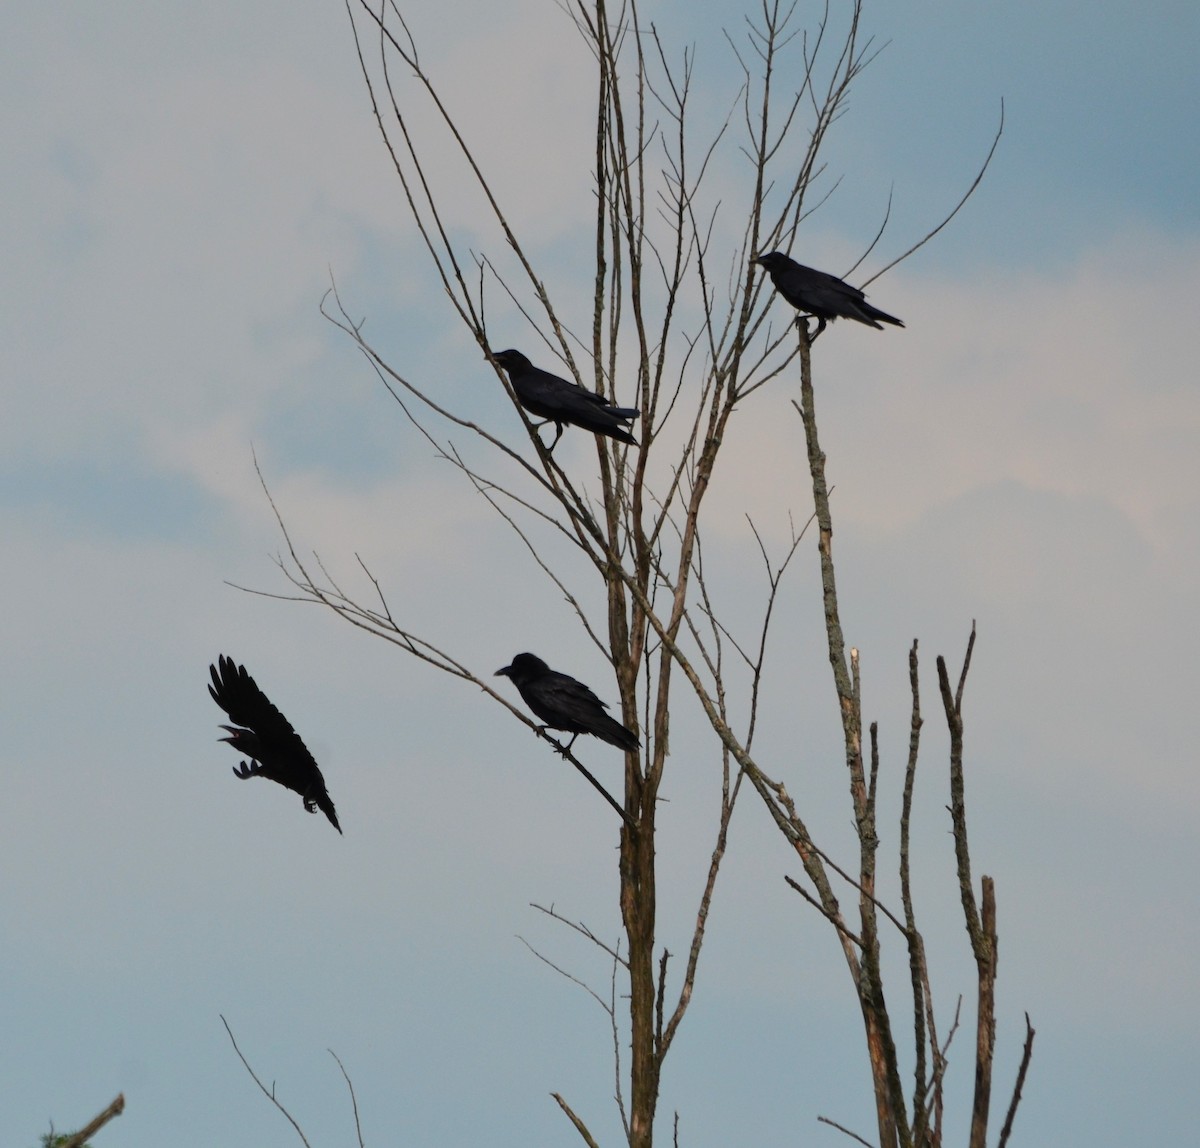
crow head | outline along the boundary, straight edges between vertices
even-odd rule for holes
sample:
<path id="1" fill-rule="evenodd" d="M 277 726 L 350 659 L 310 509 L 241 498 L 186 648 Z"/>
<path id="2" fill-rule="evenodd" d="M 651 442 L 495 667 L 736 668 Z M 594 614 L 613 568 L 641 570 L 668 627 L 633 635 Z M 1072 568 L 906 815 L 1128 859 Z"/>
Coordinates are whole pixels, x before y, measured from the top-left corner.
<path id="1" fill-rule="evenodd" d="M 228 743 L 238 751 L 253 759 L 258 757 L 259 740 L 253 731 L 244 728 L 226 725 L 222 725 L 220 728 L 227 730 L 230 736 L 218 739 L 219 741 Z"/>
<path id="2" fill-rule="evenodd" d="M 531 367 L 530 361 L 522 354 L 514 349 L 509 349 L 492 354 L 492 358 L 502 367 L 507 370 L 525 370 Z"/>
<path id="3" fill-rule="evenodd" d="M 788 262 L 788 257 L 779 252 L 772 252 L 752 258 L 751 262 L 761 265 L 769 272 L 776 269 L 780 269 L 787 266 Z"/>
<path id="4" fill-rule="evenodd" d="M 530 653 L 522 653 L 514 657 L 511 663 L 497 671 L 495 676 L 507 676 L 516 684 L 533 680 L 542 676 L 549 672 L 549 666 L 539 658 Z"/>

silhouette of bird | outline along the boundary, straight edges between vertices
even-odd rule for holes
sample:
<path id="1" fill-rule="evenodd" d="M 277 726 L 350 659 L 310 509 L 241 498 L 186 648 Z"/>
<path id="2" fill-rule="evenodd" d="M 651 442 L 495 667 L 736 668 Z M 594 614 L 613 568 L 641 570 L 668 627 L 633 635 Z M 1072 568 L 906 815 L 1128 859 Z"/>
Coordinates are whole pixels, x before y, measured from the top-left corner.
<path id="1" fill-rule="evenodd" d="M 833 275 L 799 264 L 783 253 L 777 251 L 756 257 L 753 261 L 767 270 L 778 293 L 801 312 L 812 315 L 819 320 L 814 339 L 825 329 L 827 321 L 843 316 L 882 330 L 881 322 L 904 327 L 903 322 L 866 302 L 863 292 Z"/>
<path id="2" fill-rule="evenodd" d="M 220 739 L 251 759 L 249 765 L 244 761 L 232 770 L 241 780 L 260 775 L 302 795 L 305 810 L 314 814 L 319 807 L 337 831 L 341 832 L 334 806 L 317 763 L 289 722 L 269 700 L 243 666 L 237 665 L 231 658 L 221 655 L 216 665 L 209 665 L 212 682 L 208 692 L 235 724 L 220 726 L 231 735 Z"/>
<path id="3" fill-rule="evenodd" d="M 573 425 L 636 446 L 637 442 L 625 427 L 641 414 L 636 408 L 623 408 L 610 405 L 603 395 L 588 390 L 576 384 L 533 366 L 525 356 L 516 350 L 510 349 L 493 354 L 495 361 L 508 372 L 510 382 L 522 407 L 546 421 L 553 421 L 558 429 L 555 438 L 548 450 L 552 452 L 563 432 L 564 424 Z"/>
<path id="4" fill-rule="evenodd" d="M 514 657 L 511 664 L 497 671 L 495 676 L 507 676 L 513 681 L 524 701 L 546 727 L 571 733 L 573 737 L 563 751 L 568 752 L 579 734 L 590 734 L 625 751 L 636 751 L 640 743 L 637 735 L 605 713 L 606 705 L 584 684 L 567 675 L 551 670 L 545 662 L 531 653 L 522 653 Z"/>

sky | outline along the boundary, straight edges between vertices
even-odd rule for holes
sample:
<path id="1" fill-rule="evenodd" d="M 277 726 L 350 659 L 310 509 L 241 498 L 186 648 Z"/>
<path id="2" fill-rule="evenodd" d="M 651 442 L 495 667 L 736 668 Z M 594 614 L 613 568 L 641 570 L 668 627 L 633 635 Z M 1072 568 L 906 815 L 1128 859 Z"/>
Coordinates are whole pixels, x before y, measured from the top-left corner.
<path id="1" fill-rule="evenodd" d="M 409 424 L 359 353 L 318 311 L 330 281 L 390 362 L 521 450 L 521 424 L 442 295 L 377 134 L 342 4 L 198 1 L 188 5 L 10 5 L 1 46 L 0 403 L 0 777 L 0 1143 L 31 1147 L 47 1129 L 78 1127 L 122 1090 L 128 1108 L 96 1145 L 296 1144 L 296 1133 L 252 1084 L 220 1021 L 315 1145 L 353 1142 L 353 1109 L 332 1049 L 351 1075 L 367 1143 L 570 1143 L 575 1137 L 549 1093 L 565 1096 L 606 1145 L 619 1141 L 607 1020 L 593 1000 L 530 950 L 605 993 L 611 969 L 539 905 L 618 937 L 613 814 L 500 706 L 315 608 L 247 593 L 288 591 L 274 558 L 282 543 L 254 459 L 298 544 L 365 597 L 360 554 L 401 616 L 483 674 L 528 648 L 617 701 L 610 672 L 502 522 Z M 891 223 L 855 281 L 889 263 L 955 204 L 986 153 L 1004 104 L 1004 135 L 982 187 L 937 240 L 869 286 L 871 301 L 906 320 L 903 332 L 837 324 L 817 344 L 818 410 L 834 493 L 835 543 L 846 638 L 861 651 L 865 716 L 881 725 L 883 851 L 892 850 L 908 730 L 907 651 L 918 638 L 926 725 L 913 862 L 943 1025 L 974 981 L 953 883 L 934 657 L 959 666 L 973 621 L 979 630 L 966 697 L 968 794 L 975 868 L 998 882 L 997 1108 L 1006 1102 L 1028 1013 L 1039 1034 L 1013 1141 L 1044 1146 L 1185 1143 L 1195 1126 L 1200 785 L 1192 713 L 1200 682 L 1200 394 L 1191 346 L 1200 281 L 1199 13 L 1194 5 L 950 4 L 867 5 L 863 24 L 881 48 L 828 141 L 828 202 L 802 225 L 795 254 L 839 274 L 854 266 L 892 199 Z M 844 1144 L 821 1115 L 871 1136 L 871 1103 L 857 1012 L 833 937 L 782 880 L 797 867 L 752 793 L 738 806 L 693 1003 L 667 1064 L 659 1132 L 690 1146 Z M 406 8 L 423 56 L 566 309 L 587 324 L 591 68 L 567 16 L 550 1 L 419 3 Z M 706 563 L 732 624 L 752 633 L 764 582 L 746 514 L 776 557 L 812 508 L 788 379 L 777 380 L 737 412 L 706 513 Z M 848 858 L 850 819 L 821 623 L 816 548 L 806 538 L 780 595 L 757 753 Z M 235 782 L 205 682 L 219 652 L 243 661 L 321 761 L 345 837 L 274 785 Z M 660 818 L 660 942 L 677 954 L 686 942 L 713 836 L 719 777 L 695 707 L 681 698 Z M 696 45 L 696 116 L 724 117 L 738 78 L 722 29 L 744 34 L 733 4 L 645 4 L 676 56 Z M 448 220 L 463 248 L 506 255 L 447 160 L 436 162 Z M 716 241 L 737 237 L 745 173 L 733 148 L 712 169 L 723 203 Z M 521 317 L 497 297 L 488 318 L 498 346 L 533 346 Z M 576 748 L 602 779 L 620 775 L 614 750 L 591 741 Z M 558 456 L 591 482 L 592 446 L 574 434 Z M 947 1087 L 965 1097 L 972 1072 L 963 1030 Z M 965 1136 L 960 1098 L 948 1135 Z"/>

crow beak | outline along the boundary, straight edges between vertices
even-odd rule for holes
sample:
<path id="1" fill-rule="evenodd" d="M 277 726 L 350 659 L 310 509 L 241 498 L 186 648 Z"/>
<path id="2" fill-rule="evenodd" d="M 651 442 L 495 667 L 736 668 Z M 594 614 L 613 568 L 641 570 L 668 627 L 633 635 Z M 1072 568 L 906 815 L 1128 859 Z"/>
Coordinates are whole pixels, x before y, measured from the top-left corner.
<path id="1" fill-rule="evenodd" d="M 238 728 L 226 725 L 221 725 L 219 728 L 226 730 L 231 736 L 218 739 L 219 742 L 224 742 L 234 744 L 237 734 L 240 732 Z"/>
<path id="2" fill-rule="evenodd" d="M 502 668 L 495 672 L 495 676 L 511 676 L 511 672 L 512 666 L 510 665 Z"/>

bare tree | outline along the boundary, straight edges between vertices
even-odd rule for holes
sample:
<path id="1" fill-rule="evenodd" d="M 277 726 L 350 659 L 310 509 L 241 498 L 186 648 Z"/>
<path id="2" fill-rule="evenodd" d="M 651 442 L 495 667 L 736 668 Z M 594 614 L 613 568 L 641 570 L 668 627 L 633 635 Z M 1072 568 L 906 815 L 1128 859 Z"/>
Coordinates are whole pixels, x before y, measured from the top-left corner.
<path id="1" fill-rule="evenodd" d="M 912 722 L 898 856 L 903 908 L 891 911 L 876 898 L 878 742 L 874 724 L 865 747 L 857 651 L 847 652 L 839 615 L 829 499 L 815 413 L 811 334 L 806 319 L 772 323 L 774 294 L 751 260 L 761 252 L 790 249 L 801 225 L 836 185 L 824 172 L 821 152 L 857 78 L 879 50 L 861 28 L 861 3 L 836 16 L 827 4 L 811 29 L 797 26 L 794 4 L 765 0 L 728 41 L 743 78 L 721 123 L 693 125 L 694 54 L 675 55 L 632 0 L 611 11 L 605 1 L 566 0 L 563 6 L 595 61 L 593 276 L 588 326 L 577 326 L 558 304 L 471 145 L 469 126 L 452 117 L 395 0 L 345 0 L 375 117 L 436 281 L 524 421 L 528 441 L 518 447 L 438 398 L 435 389 L 384 359 L 333 288 L 324 312 L 353 341 L 412 424 L 516 533 L 535 568 L 571 607 L 579 627 L 612 665 L 624 725 L 639 732 L 640 750 L 627 752 L 621 798 L 606 793 L 573 753 L 492 688 L 490 673 L 413 628 L 389 600 L 381 578 L 359 559 L 364 589 L 344 588 L 318 557 L 302 554 L 274 503 L 285 546 L 278 563 L 294 589 L 278 596 L 322 604 L 353 625 L 483 692 L 546 740 L 601 790 L 621 815 L 618 875 L 623 944 L 610 946 L 583 924 L 564 922 L 609 954 L 613 989 L 597 997 L 611 1018 L 620 1114 L 630 1148 L 652 1145 L 663 1066 L 691 1002 L 733 809 L 747 780 L 800 862 L 805 880 L 789 882 L 836 931 L 862 1012 L 881 1147 L 941 1144 L 946 1053 L 959 1018 L 940 1036 L 910 884 L 908 838 L 921 725 L 916 642 L 911 651 Z M 805 533 L 794 529 L 783 554 L 775 557 L 751 521 L 765 577 L 756 631 L 739 637 L 704 576 L 703 513 L 731 422 L 774 381 L 799 373 L 801 421 L 811 476 L 826 631 L 859 850 L 857 864 L 839 864 L 822 848 L 782 780 L 789 763 L 757 761 L 754 746 L 777 594 Z M 696 912 L 681 973 L 668 980 L 669 953 L 656 939 L 656 819 L 679 688 L 697 699 L 707 720 L 719 790 L 709 863 L 696 880 Z M 542 348 L 577 384 L 641 412 L 637 446 L 596 435 L 595 475 L 569 473 L 540 437 L 496 362 L 485 319 L 497 300 L 519 313 Z M 984 877 L 979 910 L 970 871 L 963 789 L 963 697 L 974 633 L 955 690 L 940 658 L 939 679 L 951 740 L 952 821 L 962 902 L 979 974 L 973 1145 L 984 1145 L 991 1088 L 996 932 L 993 883 Z M 915 1079 L 905 1095 L 895 1018 L 884 993 L 881 934 L 890 927 L 907 950 Z M 465 251 L 446 209 L 445 180 L 465 177 L 484 202 L 493 250 Z M 430 114 L 459 159 L 451 176 L 423 150 L 415 121 Z M 717 164 L 735 164 L 741 203 L 720 203 L 708 185 Z M 909 256 L 942 228 L 977 186 L 1000 137 L 999 129 L 986 158 L 960 202 L 883 270 Z M 603 594 L 604 610 L 590 610 L 584 587 L 566 572 L 579 557 Z M 587 1144 L 596 1140 L 566 1099 L 554 1096 Z M 840 907 L 838 886 L 858 898 L 853 920 Z M 863 259 L 885 233 L 886 213 Z"/>

